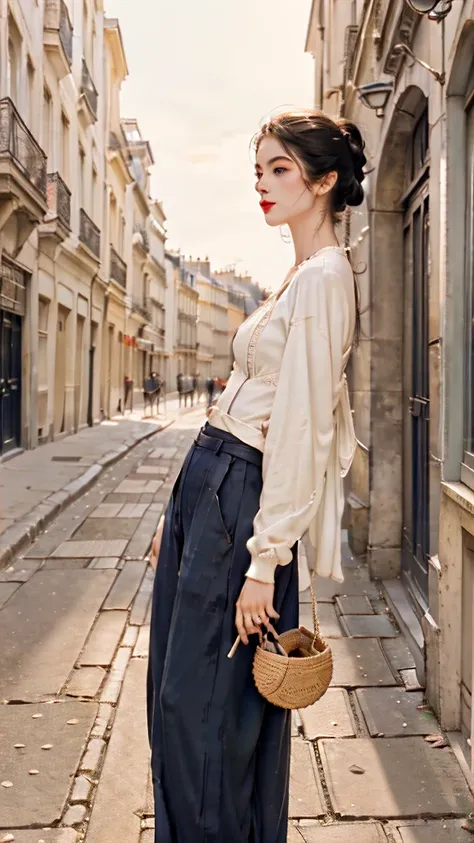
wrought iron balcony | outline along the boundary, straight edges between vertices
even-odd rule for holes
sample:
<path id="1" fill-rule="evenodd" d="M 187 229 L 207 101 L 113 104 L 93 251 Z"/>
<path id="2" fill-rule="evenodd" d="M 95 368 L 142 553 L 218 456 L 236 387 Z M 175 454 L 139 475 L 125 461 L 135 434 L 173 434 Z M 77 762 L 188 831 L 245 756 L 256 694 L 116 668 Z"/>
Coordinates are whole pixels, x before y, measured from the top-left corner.
<path id="1" fill-rule="evenodd" d="M 98 228 L 82 208 L 80 210 L 80 224 L 79 239 L 95 256 L 100 261 L 100 232 Z"/>
<path id="2" fill-rule="evenodd" d="M 132 298 L 131 305 L 131 312 L 139 315 L 148 322 L 151 322 L 151 313 L 145 303 L 140 299 Z"/>
<path id="3" fill-rule="evenodd" d="M 46 179 L 47 161 L 46 156 L 23 121 L 10 98 L 1 98 L 0 103 L 0 165 L 3 159 L 12 161 L 30 183 L 46 198 Z"/>
<path id="4" fill-rule="evenodd" d="M 82 65 L 81 93 L 84 97 L 87 103 L 89 109 L 95 121 L 97 120 L 98 100 L 98 94 L 86 63 L 83 57 Z"/>
<path id="5" fill-rule="evenodd" d="M 126 282 L 127 266 L 123 259 L 119 255 L 113 246 L 110 244 L 110 277 L 125 289 L 126 287 Z"/>
<path id="6" fill-rule="evenodd" d="M 46 0 L 44 24 L 44 41 L 45 47 L 60 79 L 69 73 L 72 65 L 73 49 L 73 28 L 70 19 L 68 9 L 64 0 Z"/>
<path id="7" fill-rule="evenodd" d="M 56 172 L 47 174 L 47 199 L 48 209 L 51 214 L 56 217 L 70 230 L 71 212 L 71 192 L 68 188 L 59 174 Z"/>

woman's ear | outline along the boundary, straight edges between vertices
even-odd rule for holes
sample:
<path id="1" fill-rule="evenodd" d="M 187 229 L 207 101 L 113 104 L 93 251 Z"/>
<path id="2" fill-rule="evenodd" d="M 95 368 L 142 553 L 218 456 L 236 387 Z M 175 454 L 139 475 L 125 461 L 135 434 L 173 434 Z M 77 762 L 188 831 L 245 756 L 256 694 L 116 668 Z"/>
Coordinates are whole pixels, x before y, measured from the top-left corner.
<path id="1" fill-rule="evenodd" d="M 338 178 L 338 175 L 336 171 L 331 171 L 319 181 L 315 187 L 315 196 L 322 196 L 328 193 L 332 190 L 336 183 Z"/>

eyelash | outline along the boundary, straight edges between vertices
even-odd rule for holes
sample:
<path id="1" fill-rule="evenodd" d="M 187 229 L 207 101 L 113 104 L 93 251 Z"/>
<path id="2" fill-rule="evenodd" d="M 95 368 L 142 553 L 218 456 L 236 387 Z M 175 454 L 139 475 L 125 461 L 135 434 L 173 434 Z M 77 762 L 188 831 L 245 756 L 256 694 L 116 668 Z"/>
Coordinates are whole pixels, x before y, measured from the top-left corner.
<path id="1" fill-rule="evenodd" d="M 273 170 L 274 174 L 280 175 L 282 173 L 286 172 L 286 168 L 282 167 L 277 167 Z M 256 173 L 255 176 L 256 176 L 257 182 L 261 179 L 263 174 L 261 173 Z"/>

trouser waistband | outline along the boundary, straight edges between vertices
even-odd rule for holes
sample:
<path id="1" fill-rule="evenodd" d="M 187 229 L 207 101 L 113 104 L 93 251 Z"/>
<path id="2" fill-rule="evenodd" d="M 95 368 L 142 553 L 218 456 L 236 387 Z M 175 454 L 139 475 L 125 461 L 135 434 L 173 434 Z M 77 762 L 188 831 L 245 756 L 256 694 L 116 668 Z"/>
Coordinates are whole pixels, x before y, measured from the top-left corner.
<path id="1" fill-rule="evenodd" d="M 217 454 L 223 452 L 244 460 L 255 465 L 260 468 L 262 467 L 263 454 L 256 449 L 238 440 L 230 441 L 226 438 L 221 438 L 215 434 L 211 436 L 201 430 L 194 441 L 197 446 L 206 448 L 213 451 Z"/>

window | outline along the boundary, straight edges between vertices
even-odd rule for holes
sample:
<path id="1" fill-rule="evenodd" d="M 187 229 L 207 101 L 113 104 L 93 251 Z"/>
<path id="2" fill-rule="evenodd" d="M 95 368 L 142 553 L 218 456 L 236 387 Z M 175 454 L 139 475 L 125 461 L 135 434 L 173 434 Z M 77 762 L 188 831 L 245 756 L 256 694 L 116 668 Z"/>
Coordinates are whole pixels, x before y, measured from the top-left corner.
<path id="1" fill-rule="evenodd" d="M 111 192 L 110 199 L 109 221 L 110 231 L 110 242 L 115 249 L 117 246 L 116 236 L 117 232 L 117 203 L 115 195 Z"/>
<path id="2" fill-rule="evenodd" d="M 43 94 L 43 139 L 42 143 L 43 149 L 48 159 L 48 172 L 52 172 L 52 167 L 50 162 L 52 150 L 51 138 L 52 124 L 52 99 L 49 90 L 45 86 Z"/>
<path id="3" fill-rule="evenodd" d="M 70 148 L 70 140 L 69 121 L 63 110 L 61 117 L 61 153 L 60 172 L 66 184 L 69 185 L 69 178 L 70 168 L 69 164 Z"/>
<path id="4" fill-rule="evenodd" d="M 49 301 L 40 298 L 38 305 L 39 309 L 38 314 L 38 392 L 48 391 L 48 362 L 47 358 L 48 344 L 47 345 L 48 331 Z"/>
<path id="5" fill-rule="evenodd" d="M 91 209 L 91 216 L 93 220 L 97 223 L 99 220 L 99 186 L 98 173 L 94 165 L 92 172 L 92 186 Z"/>
<path id="6" fill-rule="evenodd" d="M 27 98 L 25 110 L 26 121 L 30 129 L 35 133 L 36 127 L 37 104 L 35 101 L 35 69 L 29 56 L 27 62 L 27 79 L 26 96 Z"/>
<path id="7" fill-rule="evenodd" d="M 79 189 L 80 207 L 85 210 L 86 198 L 85 166 L 85 152 L 82 146 L 79 144 L 79 183 L 78 187 Z"/>
<path id="8" fill-rule="evenodd" d="M 474 105 L 473 96 L 470 97 L 470 107 L 466 113 L 467 126 L 466 141 L 466 180 L 467 196 L 466 211 L 467 215 L 466 224 L 466 266 L 465 270 L 466 286 L 466 303 L 467 325 L 466 338 L 468 347 L 466 357 L 466 381 L 467 385 L 465 407 L 465 452 L 464 461 L 470 468 L 474 470 Z M 474 80 L 470 92 L 474 94 Z"/>
<path id="9" fill-rule="evenodd" d="M 10 96 L 16 106 L 19 107 L 20 78 L 21 58 L 21 48 L 22 42 L 21 35 L 11 15 L 8 19 L 8 30 L 9 34 L 8 41 L 8 52 L 9 70 L 10 86 L 9 88 Z"/>

